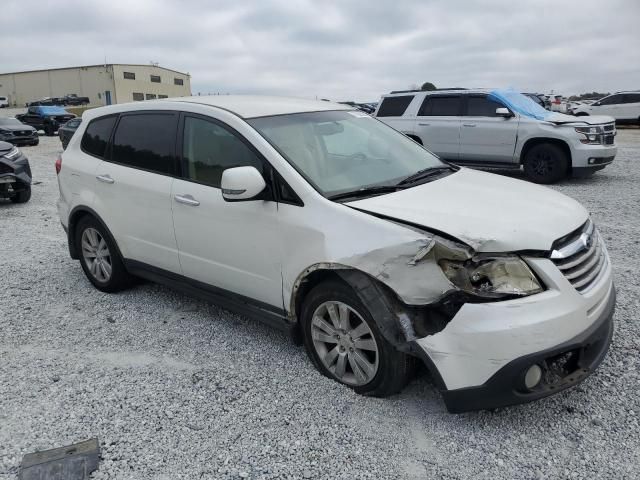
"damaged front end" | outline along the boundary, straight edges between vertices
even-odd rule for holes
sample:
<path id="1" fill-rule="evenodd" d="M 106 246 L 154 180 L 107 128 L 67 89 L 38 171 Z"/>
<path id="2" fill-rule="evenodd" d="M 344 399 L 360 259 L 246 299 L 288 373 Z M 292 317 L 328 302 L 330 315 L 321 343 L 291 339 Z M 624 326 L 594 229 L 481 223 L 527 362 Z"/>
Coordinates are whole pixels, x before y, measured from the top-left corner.
<path id="1" fill-rule="evenodd" d="M 13 198 L 20 193 L 30 188 L 32 180 L 30 167 L 27 157 L 22 154 L 19 149 L 8 143 L 4 142 L 0 142 L 0 198 Z"/>
<path id="2" fill-rule="evenodd" d="M 481 303 L 521 297 L 540 292 L 544 287 L 537 277 L 520 257 L 513 255 L 496 255 L 476 254 L 472 248 L 457 241 L 421 231 L 422 238 L 397 245 L 373 250 L 366 253 L 345 258 L 337 262 L 318 264 L 304 271 L 294 285 L 294 296 L 302 288 L 312 272 L 319 270 L 330 270 L 353 288 L 361 300 L 368 308 L 385 339 L 401 351 L 421 356 L 423 352 L 415 351 L 415 340 L 436 334 L 444 329 L 465 303 Z M 291 304 L 291 311 L 296 313 L 296 304 Z"/>

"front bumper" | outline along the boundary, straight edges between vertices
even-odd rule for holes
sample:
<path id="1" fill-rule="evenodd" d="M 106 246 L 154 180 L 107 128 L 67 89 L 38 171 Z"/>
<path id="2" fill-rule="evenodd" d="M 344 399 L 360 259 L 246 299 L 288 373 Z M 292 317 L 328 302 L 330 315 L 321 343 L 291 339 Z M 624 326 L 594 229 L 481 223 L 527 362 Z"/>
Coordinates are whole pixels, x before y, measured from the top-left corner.
<path id="1" fill-rule="evenodd" d="M 494 408 L 529 402 L 554 394 L 576 385 L 593 373 L 605 357 L 613 335 L 613 316 L 615 308 L 615 289 L 607 301 L 605 309 L 595 323 L 585 331 L 570 340 L 547 350 L 521 357 L 510 362 L 493 375 L 487 382 L 480 386 L 443 391 L 443 398 L 450 413 L 459 413 L 467 411 Z M 546 373 L 557 362 L 565 362 L 560 371 L 548 376 L 548 380 L 543 379 L 539 385 L 530 390 L 524 387 L 524 375 L 527 369 L 535 364 L 541 366 Z"/>
<path id="2" fill-rule="evenodd" d="M 523 391 L 521 377 L 524 368 L 553 356 L 580 348 L 581 342 L 590 344 L 607 333 L 601 324 L 610 324 L 615 302 L 615 292 L 612 281 L 610 261 L 606 262 L 596 283 L 587 291 L 580 293 L 573 287 L 551 260 L 543 258 L 525 258 L 527 262 L 548 289 L 542 293 L 514 300 L 477 304 L 465 304 L 441 332 L 414 341 L 414 350 L 419 351 L 441 387 L 445 401 L 452 412 L 494 407 L 525 402 L 557 392 L 582 380 L 599 364 L 607 350 L 610 341 L 598 342 L 602 349 L 601 354 L 594 357 L 584 355 L 579 366 L 587 370 L 575 374 L 547 389 L 541 389 L 530 392 Z"/>
<path id="3" fill-rule="evenodd" d="M 617 152 L 617 146 L 613 145 L 593 145 L 583 144 L 578 141 L 573 144 L 571 149 L 572 159 L 572 165 L 573 169 L 580 168 L 601 169 L 613 162 Z"/>

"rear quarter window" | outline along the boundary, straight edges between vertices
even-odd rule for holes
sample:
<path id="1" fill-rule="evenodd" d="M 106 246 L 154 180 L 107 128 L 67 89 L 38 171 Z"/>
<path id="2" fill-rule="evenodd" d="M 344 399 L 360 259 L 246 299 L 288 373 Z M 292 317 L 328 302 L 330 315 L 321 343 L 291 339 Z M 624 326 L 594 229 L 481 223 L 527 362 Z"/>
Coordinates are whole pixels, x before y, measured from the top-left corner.
<path id="1" fill-rule="evenodd" d="M 413 99 L 415 97 L 412 95 L 403 96 L 387 97 L 383 99 L 376 116 L 379 117 L 398 116 L 402 116 Z"/>
<path id="2" fill-rule="evenodd" d="M 110 116 L 92 120 L 87 127 L 83 135 L 81 142 L 81 149 L 85 152 L 99 158 L 104 158 L 111 133 L 116 122 L 117 116 Z"/>

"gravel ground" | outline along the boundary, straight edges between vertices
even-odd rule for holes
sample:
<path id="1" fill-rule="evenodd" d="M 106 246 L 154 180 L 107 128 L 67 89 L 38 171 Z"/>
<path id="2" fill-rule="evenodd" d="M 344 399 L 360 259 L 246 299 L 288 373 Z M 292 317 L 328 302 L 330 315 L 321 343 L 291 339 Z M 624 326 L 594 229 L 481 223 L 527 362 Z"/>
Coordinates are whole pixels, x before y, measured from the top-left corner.
<path id="1" fill-rule="evenodd" d="M 42 137 L 40 146 L 23 148 L 30 159 L 36 183 L 31 202 L 22 206 L 0 201 L 0 256 L 2 264 L 0 310 L 0 480 L 15 478 L 23 454 L 64 445 L 95 436 L 100 438 L 103 458 L 93 479 L 254 478 L 306 478 L 583 479 L 634 479 L 640 477 L 639 313 L 640 309 L 640 221 L 638 211 L 640 200 L 640 129 L 619 131 L 619 153 L 615 163 L 590 179 L 567 181 L 552 187 L 581 201 L 589 209 L 607 241 L 619 294 L 613 347 L 598 372 L 577 388 L 535 403 L 496 411 L 449 415 L 427 375 L 417 377 L 402 394 L 389 399 L 364 398 L 319 375 L 307 359 L 302 348 L 292 345 L 286 336 L 256 322 L 150 283 L 116 295 L 101 294 L 87 282 L 78 263 L 70 259 L 56 212 L 57 187 L 53 163 L 61 147 L 57 138 Z"/>

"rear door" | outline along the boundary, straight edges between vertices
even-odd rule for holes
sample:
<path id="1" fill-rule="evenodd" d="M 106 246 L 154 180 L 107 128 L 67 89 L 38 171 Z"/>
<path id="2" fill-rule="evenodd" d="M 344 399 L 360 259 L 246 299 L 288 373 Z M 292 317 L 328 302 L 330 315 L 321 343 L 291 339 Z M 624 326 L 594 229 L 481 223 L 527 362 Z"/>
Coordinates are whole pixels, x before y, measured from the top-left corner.
<path id="1" fill-rule="evenodd" d="M 625 120 L 640 120 L 640 93 L 624 93 L 623 103 L 621 107 L 621 118 Z"/>
<path id="2" fill-rule="evenodd" d="M 180 268 L 172 218 L 171 186 L 178 169 L 175 148 L 179 113 L 169 111 L 145 111 L 120 115 L 112 140 L 108 160 L 102 162 L 95 171 L 95 208 L 114 236 L 125 258 L 180 274 Z"/>
<path id="3" fill-rule="evenodd" d="M 268 182 L 270 169 L 266 161 L 241 135 L 221 121 L 209 117 L 183 113 L 181 144 L 183 178 L 174 180 L 171 196 L 174 225 L 183 273 L 187 277 L 220 289 L 219 294 L 234 293 L 283 310 L 281 263 L 282 254 L 278 216 L 278 206 L 275 201 L 261 200 L 234 202 L 228 202 L 223 199 L 220 184 L 223 171 L 228 168 L 240 166 L 253 166 L 259 170 Z"/>
<path id="4" fill-rule="evenodd" d="M 460 151 L 460 138 L 462 99 L 461 95 L 451 94 L 444 95 L 427 95 L 424 100 L 418 112 L 417 118 L 416 131 L 424 146 L 441 158 L 447 160 L 458 160 Z"/>
<path id="5" fill-rule="evenodd" d="M 514 153 L 518 130 L 518 117 L 505 118 L 496 115 L 496 108 L 505 108 L 505 105 L 496 100 L 489 99 L 487 95 L 473 94 L 466 96 L 466 104 L 465 113 L 462 119 L 460 133 L 460 161 L 466 161 L 488 163 L 509 163 L 514 162 Z"/>

